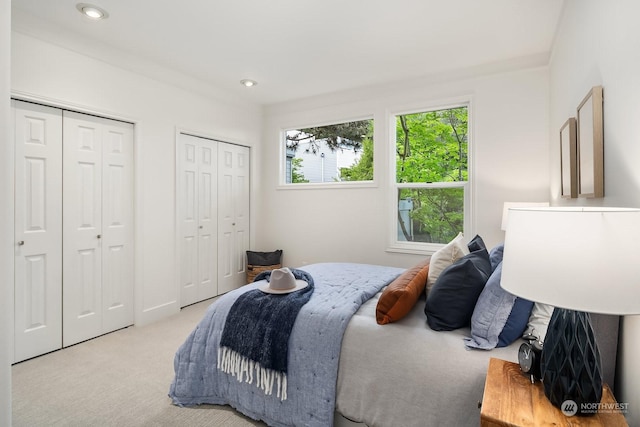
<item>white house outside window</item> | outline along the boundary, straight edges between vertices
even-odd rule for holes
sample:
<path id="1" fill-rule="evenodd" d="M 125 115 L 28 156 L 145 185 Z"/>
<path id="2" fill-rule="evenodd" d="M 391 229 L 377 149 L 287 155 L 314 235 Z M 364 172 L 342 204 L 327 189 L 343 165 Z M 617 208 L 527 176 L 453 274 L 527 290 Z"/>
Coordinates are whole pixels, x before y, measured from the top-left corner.
<path id="1" fill-rule="evenodd" d="M 306 128 L 290 129 L 284 131 L 284 142 L 285 163 L 283 180 L 285 184 L 338 184 L 344 182 L 368 182 L 373 181 L 373 119 L 361 120 Z"/>

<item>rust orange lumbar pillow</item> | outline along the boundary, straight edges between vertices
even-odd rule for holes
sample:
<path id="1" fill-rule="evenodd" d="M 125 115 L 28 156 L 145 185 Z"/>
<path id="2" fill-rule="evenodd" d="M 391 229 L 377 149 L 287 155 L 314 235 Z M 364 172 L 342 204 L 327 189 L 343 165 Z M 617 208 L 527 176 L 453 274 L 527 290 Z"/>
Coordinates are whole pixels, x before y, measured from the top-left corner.
<path id="1" fill-rule="evenodd" d="M 378 301 L 376 309 L 376 317 L 377 323 L 381 325 L 397 321 L 405 317 L 414 306 L 425 288 L 429 267 L 429 257 L 425 260 L 403 273 L 386 287 Z"/>

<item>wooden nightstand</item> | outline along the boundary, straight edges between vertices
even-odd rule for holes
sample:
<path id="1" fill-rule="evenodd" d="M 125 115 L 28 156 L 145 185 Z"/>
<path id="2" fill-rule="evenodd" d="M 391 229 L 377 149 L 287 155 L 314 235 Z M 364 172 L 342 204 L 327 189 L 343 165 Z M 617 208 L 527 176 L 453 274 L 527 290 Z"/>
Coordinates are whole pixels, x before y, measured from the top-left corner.
<path id="1" fill-rule="evenodd" d="M 618 411 L 605 412 L 601 411 L 590 417 L 566 416 L 557 408 L 552 405 L 544 394 L 542 383 L 538 381 L 535 385 L 521 372 L 518 364 L 494 358 L 490 358 L 481 410 L 481 427 L 548 426 L 569 426 L 573 427 L 582 426 L 628 426 L 624 416 Z M 608 386 L 604 385 L 601 403 L 615 404 L 616 402 Z"/>

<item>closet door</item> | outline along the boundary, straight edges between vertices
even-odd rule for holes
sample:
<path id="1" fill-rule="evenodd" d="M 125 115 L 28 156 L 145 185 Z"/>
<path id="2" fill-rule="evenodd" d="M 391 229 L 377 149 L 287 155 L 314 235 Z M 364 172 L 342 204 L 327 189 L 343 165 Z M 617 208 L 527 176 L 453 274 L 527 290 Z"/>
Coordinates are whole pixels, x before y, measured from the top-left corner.
<path id="1" fill-rule="evenodd" d="M 67 346 L 133 324 L 133 187 L 132 176 L 133 125 L 78 113 L 64 111 L 63 175 L 64 184 L 63 193 L 63 278 L 64 282 L 63 293 L 63 345 Z"/>
<path id="2" fill-rule="evenodd" d="M 219 235 L 218 246 L 219 257 L 218 266 L 219 270 L 218 291 L 224 293 L 246 284 L 246 252 L 249 248 L 249 170 L 249 148 L 227 143 L 219 143 L 218 164 L 219 185 L 218 194 Z"/>
<path id="3" fill-rule="evenodd" d="M 180 133 L 177 143 L 177 188 L 179 251 L 181 307 L 218 295 L 217 276 L 217 144 L 218 142 Z"/>
<path id="4" fill-rule="evenodd" d="M 133 148 L 133 125 L 126 123 L 103 119 L 102 168 L 102 308 L 103 317 L 102 333 L 113 331 L 134 324 L 133 296 L 134 282 L 134 239 Z"/>
<path id="5" fill-rule="evenodd" d="M 12 100 L 12 111 L 14 116 L 15 166 L 15 281 L 14 363 L 61 348 L 62 342 L 62 207 L 61 199 L 62 189 L 62 112 L 58 109 Z"/>

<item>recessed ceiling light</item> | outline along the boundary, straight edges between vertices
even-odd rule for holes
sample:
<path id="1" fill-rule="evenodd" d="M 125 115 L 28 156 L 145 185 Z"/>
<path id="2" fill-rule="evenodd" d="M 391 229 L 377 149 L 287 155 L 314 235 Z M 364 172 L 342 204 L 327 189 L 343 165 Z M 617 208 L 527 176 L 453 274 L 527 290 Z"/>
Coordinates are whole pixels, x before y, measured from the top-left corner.
<path id="1" fill-rule="evenodd" d="M 90 19 L 95 20 L 100 20 L 108 18 L 109 14 L 103 9 L 97 6 L 90 4 L 82 3 L 78 3 L 76 6 L 77 10 L 81 12 L 85 16 Z"/>
<path id="2" fill-rule="evenodd" d="M 257 82 L 253 80 L 249 79 L 244 79 L 239 82 L 246 87 L 251 87 L 257 85 Z"/>

